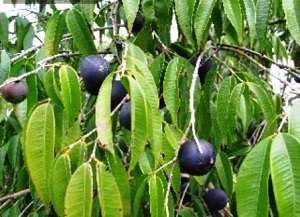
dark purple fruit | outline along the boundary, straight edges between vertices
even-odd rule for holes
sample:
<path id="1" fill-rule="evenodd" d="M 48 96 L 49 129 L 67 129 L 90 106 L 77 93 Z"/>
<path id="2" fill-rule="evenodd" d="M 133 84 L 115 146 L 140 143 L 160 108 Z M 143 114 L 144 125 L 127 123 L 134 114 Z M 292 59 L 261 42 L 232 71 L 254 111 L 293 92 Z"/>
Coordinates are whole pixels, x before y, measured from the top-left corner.
<path id="1" fill-rule="evenodd" d="M 207 192 L 206 193 L 203 198 L 206 204 L 207 208 L 211 211 L 215 211 L 220 210 L 226 207 L 227 203 L 228 200 L 227 195 L 222 189 L 218 189 L 214 188 L 215 189 L 211 189 Z"/>
<path id="2" fill-rule="evenodd" d="M 198 74 L 200 81 L 201 84 L 203 85 L 205 81 L 205 79 L 209 70 L 211 69 L 213 65 L 213 61 L 209 58 L 203 57 L 200 62 L 200 66 L 198 70 Z M 197 54 L 190 59 L 190 63 L 195 67 L 197 62 L 198 56 Z"/>
<path id="3" fill-rule="evenodd" d="M 297 83 L 300 83 L 300 75 L 296 76 L 292 76 L 294 77 L 294 81 Z M 298 76 L 299 76 L 299 77 L 298 78 Z"/>
<path id="4" fill-rule="evenodd" d="M 110 64 L 107 60 L 102 57 L 98 55 L 93 55 L 86 57 L 82 62 L 80 68 L 80 72 L 87 91 L 91 94 L 94 95 L 98 95 L 99 90 L 101 86 L 101 85 L 110 72 Z"/>
<path id="5" fill-rule="evenodd" d="M 131 105 L 130 101 L 128 102 L 126 102 L 122 107 L 120 111 L 120 124 L 124 127 L 129 130 L 131 130 Z"/>
<path id="6" fill-rule="evenodd" d="M 127 94 L 127 92 L 123 85 L 120 81 L 113 81 L 112 85 L 111 100 L 111 110 L 112 110 L 118 106 L 119 104 Z"/>
<path id="7" fill-rule="evenodd" d="M 184 142 L 180 147 L 178 155 L 178 159 L 181 172 L 183 173 L 187 173 L 191 175 L 204 175 L 208 173 L 212 168 L 214 165 L 216 157 L 215 151 L 210 143 L 204 140 L 199 139 L 198 141 L 202 149 L 203 153 L 199 151 L 196 143 L 195 140 L 192 140 Z"/>
<path id="8" fill-rule="evenodd" d="M 143 23 L 144 23 L 142 14 L 139 12 L 138 12 L 134 21 L 133 26 L 131 31 L 132 33 L 136 33 L 140 31 L 141 31 L 142 27 L 143 27 Z M 127 19 L 126 21 L 125 19 L 125 23 L 124 21 L 126 29 L 128 29 Z"/>
<path id="9" fill-rule="evenodd" d="M 2 87 L 1 89 L 2 97 L 8 102 L 15 104 L 19 103 L 26 99 L 26 98 L 28 94 L 28 88 L 27 83 L 22 80 L 18 81 L 16 81 L 8 84 Z"/>

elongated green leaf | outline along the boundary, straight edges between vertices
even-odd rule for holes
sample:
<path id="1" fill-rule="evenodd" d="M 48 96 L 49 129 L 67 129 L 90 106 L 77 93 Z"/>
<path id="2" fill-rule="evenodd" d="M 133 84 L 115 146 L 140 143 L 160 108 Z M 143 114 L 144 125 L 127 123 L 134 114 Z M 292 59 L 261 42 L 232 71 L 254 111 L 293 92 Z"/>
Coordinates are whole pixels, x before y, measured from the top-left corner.
<path id="1" fill-rule="evenodd" d="M 53 103 L 63 109 L 62 98 L 59 86 L 58 85 L 59 81 L 59 77 L 58 73 L 56 73 L 54 68 L 52 68 L 47 71 L 47 72 L 44 79 L 44 83 L 45 89 L 47 94 L 53 102 Z"/>
<path id="2" fill-rule="evenodd" d="M 79 166 L 84 162 L 85 153 L 85 149 L 86 143 L 82 141 L 78 141 L 72 146 L 68 153 L 71 163 L 71 169 L 73 173 L 77 168 Z"/>
<path id="3" fill-rule="evenodd" d="M 240 171 L 238 175 L 238 180 L 236 190 L 237 209 L 239 216 L 268 216 L 268 204 L 269 200 L 268 195 L 268 183 L 270 171 L 270 154 L 271 140 L 267 138 L 256 145 L 252 150 L 247 156 L 242 165 Z"/>
<path id="4" fill-rule="evenodd" d="M 59 72 L 60 76 L 61 90 L 64 107 L 66 112 L 69 125 L 71 125 L 77 120 L 81 107 L 81 94 L 79 80 L 77 73 L 72 67 L 65 65 L 60 68 Z"/>
<path id="5" fill-rule="evenodd" d="M 131 195 L 129 182 L 128 177 L 122 162 L 117 156 L 114 157 L 111 153 L 107 152 L 107 156 L 111 170 L 111 172 L 114 178 L 120 193 L 121 198 L 122 202 L 123 212 L 123 216 L 131 216 Z"/>
<path id="6" fill-rule="evenodd" d="M 233 187 L 233 173 L 230 162 L 227 155 L 224 152 L 220 151 L 216 159 L 216 166 L 218 175 L 221 182 L 227 194 L 230 199 L 232 193 Z"/>
<path id="7" fill-rule="evenodd" d="M 294 38 L 298 45 L 300 45 L 300 2 L 296 0 L 282 0 L 283 7 L 287 21 L 287 25 L 289 30 L 290 31 L 293 38 Z"/>
<path id="8" fill-rule="evenodd" d="M 239 1 L 233 0 L 222 0 L 224 7 L 225 12 L 227 15 L 227 16 L 235 30 L 237 34 L 239 42 L 241 42 L 243 38 L 244 31 L 243 26 L 243 20 L 241 8 Z"/>
<path id="9" fill-rule="evenodd" d="M 130 86 L 131 108 L 131 159 L 129 168 L 129 172 L 132 170 L 140 158 L 144 150 L 146 144 L 148 133 L 148 124 L 147 115 L 148 115 L 146 102 L 144 93 L 140 85 L 133 78 L 129 76 L 128 79 Z"/>
<path id="10" fill-rule="evenodd" d="M 1 56 L 0 69 L 0 83 L 4 82 L 9 76 L 9 75 L 11 68 L 11 62 L 10 57 L 5 49 L 4 48 L 1 52 Z"/>
<path id="11" fill-rule="evenodd" d="M 164 129 L 166 136 L 166 138 L 170 144 L 173 148 L 175 150 L 177 150 L 180 142 L 183 136 L 183 133 L 173 126 L 171 125 L 165 125 Z"/>
<path id="12" fill-rule="evenodd" d="M 150 70 L 155 81 L 156 87 L 159 88 L 160 88 L 160 81 L 164 67 L 165 57 L 164 53 L 162 53 L 156 57 L 150 64 L 149 66 L 149 70 Z"/>
<path id="13" fill-rule="evenodd" d="M 256 20 L 255 25 L 256 23 L 256 31 L 258 39 L 260 43 L 260 46 L 264 47 L 265 45 L 265 41 L 267 33 L 269 13 L 271 5 L 271 1 L 269 0 L 258 0 L 256 4 Z"/>
<path id="14" fill-rule="evenodd" d="M 160 178 L 155 175 L 150 178 L 149 183 L 150 204 L 150 210 L 151 216 L 156 217 L 160 217 L 165 216 L 164 209 L 164 205 L 163 207 L 164 201 L 164 192 L 162 183 L 160 179 Z"/>
<path id="15" fill-rule="evenodd" d="M 96 122 L 98 138 L 102 144 L 106 146 L 110 151 L 113 147 L 112 148 L 113 142 L 112 130 L 111 109 L 111 92 L 112 86 L 113 74 L 110 74 L 104 81 L 101 86 L 97 99 L 96 104 Z"/>
<path id="16" fill-rule="evenodd" d="M 252 43 L 256 35 L 255 23 L 256 17 L 256 13 L 254 0 L 243 0 L 244 2 L 245 7 L 246 17 L 250 32 L 250 37 Z"/>
<path id="17" fill-rule="evenodd" d="M 189 42 L 194 48 L 195 46 L 195 42 L 193 36 L 193 14 L 196 2 L 195 0 L 189 1 L 187 1 L 175 0 L 175 9 L 177 17 L 178 22 L 181 29 L 183 33 Z"/>
<path id="18" fill-rule="evenodd" d="M 236 85 L 232 91 L 230 96 L 228 108 L 227 123 L 228 136 L 229 136 L 231 142 L 233 140 L 234 136 L 234 132 L 236 128 L 236 122 L 237 110 L 240 103 L 240 98 L 242 93 L 244 89 L 244 84 L 243 83 Z"/>
<path id="19" fill-rule="evenodd" d="M 288 118 L 288 127 L 289 133 L 295 136 L 299 139 L 300 139 L 300 105 L 300 100 L 295 100 L 293 104 L 289 115 Z"/>
<path id="20" fill-rule="evenodd" d="M 71 176 L 71 165 L 69 156 L 67 154 L 63 154 L 54 160 L 51 169 L 51 181 L 50 186 L 51 196 L 55 211 L 60 216 L 64 216 L 64 202 L 66 190 Z"/>
<path id="21" fill-rule="evenodd" d="M 207 40 L 204 38 L 205 32 L 211 16 L 212 12 L 213 9 L 216 2 L 216 0 L 201 0 L 198 4 L 194 20 L 194 29 L 197 41 L 198 49 L 202 46 L 203 41 Z"/>
<path id="22" fill-rule="evenodd" d="M 50 173 L 51 165 L 54 159 L 55 126 L 54 112 L 51 104 L 47 103 L 40 105 L 34 109 L 29 118 L 27 122 L 23 137 L 23 149 L 25 160 L 30 177 L 47 211 L 49 211 L 50 193 L 48 188 Z"/>
<path id="23" fill-rule="evenodd" d="M 179 57 L 175 57 L 168 64 L 164 79 L 163 86 L 163 95 L 165 102 L 167 108 L 171 115 L 172 119 L 172 120 L 176 125 L 177 123 L 177 113 L 180 105 L 179 94 L 178 82 L 180 73 L 184 65 L 183 59 Z"/>
<path id="24" fill-rule="evenodd" d="M 217 104 L 216 102 L 217 109 L 216 107 L 217 120 L 219 124 L 221 131 L 222 131 L 223 139 L 225 142 L 227 139 L 227 125 L 228 105 L 228 99 L 230 99 L 230 91 L 231 81 L 229 77 L 228 77 L 221 83 L 220 88 L 217 95 Z"/>
<path id="25" fill-rule="evenodd" d="M 7 49 L 9 42 L 9 21 L 5 13 L 3 12 L 1 12 L 0 15 L 0 40 Z"/>
<path id="26" fill-rule="evenodd" d="M 299 166 L 300 162 L 300 144 L 299 140 L 295 137 L 289 134 L 278 134 L 274 139 L 271 150 L 271 157 L 270 164 L 273 187 L 276 203 L 277 208 L 280 216 L 284 216 L 288 213 L 289 216 L 296 216 L 299 214 L 300 206 L 300 170 Z"/>
<path id="27" fill-rule="evenodd" d="M 45 49 L 46 56 L 51 56 L 57 53 L 64 31 L 66 27 L 66 22 L 65 20 L 66 12 L 61 13 L 60 11 L 56 11 L 54 14 L 47 23 L 47 28 L 46 28 L 44 45 Z"/>
<path id="28" fill-rule="evenodd" d="M 67 12 L 66 18 L 66 22 L 69 29 L 74 39 L 74 42 L 78 48 L 81 53 L 85 56 L 96 54 L 97 54 L 97 50 L 94 44 L 92 36 L 87 24 L 84 19 L 83 15 L 76 9 L 72 9 Z"/>
<path id="29" fill-rule="evenodd" d="M 67 187 L 65 198 L 65 215 L 69 217 L 79 217 L 77 216 L 87 217 L 91 216 L 92 211 L 93 189 L 93 175 L 91 165 L 88 163 L 83 163 L 75 172 L 71 177 L 69 184 Z"/>
<path id="30" fill-rule="evenodd" d="M 109 216 L 114 217 L 123 216 L 123 210 L 122 201 L 119 189 L 115 179 L 113 175 L 106 171 L 106 166 L 102 163 L 98 162 L 97 165 L 97 185 L 99 200 L 101 208 L 101 216 L 105 217 Z"/>
<path id="31" fill-rule="evenodd" d="M 133 189 L 133 194 L 132 198 L 134 198 L 133 205 L 133 217 L 138 217 L 139 215 L 139 211 L 142 207 L 142 205 L 141 203 L 142 197 L 145 193 L 145 188 L 148 181 L 150 177 L 148 175 L 144 174 L 137 179 L 137 180 L 135 185 Z"/>
<path id="32" fill-rule="evenodd" d="M 131 32 L 135 18 L 139 8 L 139 0 L 122 0 L 122 1 L 124 8 L 126 16 L 128 28 L 128 31 Z"/>

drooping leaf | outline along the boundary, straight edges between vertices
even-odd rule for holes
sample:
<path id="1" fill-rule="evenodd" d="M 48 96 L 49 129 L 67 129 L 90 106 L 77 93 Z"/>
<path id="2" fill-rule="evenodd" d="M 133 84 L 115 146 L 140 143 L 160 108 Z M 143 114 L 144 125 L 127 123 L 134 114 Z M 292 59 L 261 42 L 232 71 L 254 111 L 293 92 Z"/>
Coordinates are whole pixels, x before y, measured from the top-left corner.
<path id="1" fill-rule="evenodd" d="M 53 102 L 54 104 L 61 108 L 63 108 L 61 92 L 60 93 L 59 82 L 59 77 L 58 73 L 56 73 L 54 68 L 50 68 L 46 73 L 45 77 L 44 78 L 44 83 L 45 89 L 47 94 Z"/>
<path id="2" fill-rule="evenodd" d="M 9 75 L 11 68 L 11 60 L 9 55 L 5 49 L 4 48 L 1 52 L 1 56 L 0 69 L 0 83 L 3 83 L 9 76 Z"/>
<path id="3" fill-rule="evenodd" d="M 258 0 L 256 4 L 256 23 L 255 21 L 257 37 L 260 43 L 260 46 L 263 47 L 265 46 L 265 42 L 268 28 L 268 25 L 269 13 L 271 5 L 271 1 L 269 0 Z"/>
<path id="4" fill-rule="evenodd" d="M 128 28 L 128 31 L 131 32 L 133 25 L 133 23 L 136 17 L 137 11 L 138 13 L 139 5 L 139 0 L 122 0 L 122 1 L 124 8 L 126 16 Z"/>
<path id="5" fill-rule="evenodd" d="M 195 47 L 195 43 L 193 35 L 193 18 L 194 10 L 196 2 L 195 0 L 189 1 L 187 1 L 175 0 L 175 9 L 178 22 L 181 29 L 183 33 L 189 42 L 193 47 Z"/>
<path id="6" fill-rule="evenodd" d="M 122 200 L 119 188 L 114 176 L 107 171 L 105 165 L 102 163 L 98 162 L 97 165 L 97 185 L 99 200 L 101 208 L 101 216 L 105 217 L 109 216 L 122 217 L 123 215 L 123 209 Z"/>
<path id="7" fill-rule="evenodd" d="M 139 177 L 137 180 L 135 185 L 134 185 L 132 197 L 133 199 L 133 217 L 138 217 L 139 215 L 139 211 L 142 207 L 141 201 L 143 196 L 145 193 L 145 188 L 148 181 L 150 177 L 146 174 L 144 174 L 140 176 Z"/>
<path id="8" fill-rule="evenodd" d="M 149 69 L 151 72 L 155 82 L 157 88 L 159 89 L 160 87 L 160 81 L 164 67 L 165 57 L 164 53 L 162 53 L 156 57 L 149 65 Z"/>
<path id="9" fill-rule="evenodd" d="M 288 117 L 288 130 L 290 134 L 296 136 L 299 140 L 300 138 L 300 104 L 300 100 L 295 100 L 291 108 L 290 113 Z"/>
<path id="10" fill-rule="evenodd" d="M 120 195 L 122 202 L 123 217 L 124 216 L 131 216 L 131 202 L 130 187 L 128 177 L 124 167 L 121 160 L 116 156 L 114 157 L 111 153 L 107 152 L 107 158 L 109 162 L 109 165 L 111 169 L 111 173 L 113 176 L 119 190 Z"/>
<path id="11" fill-rule="evenodd" d="M 220 86 L 217 96 L 216 108 L 217 120 L 221 130 L 222 131 L 223 139 L 225 142 L 227 139 L 227 127 L 228 103 L 228 99 L 230 99 L 230 95 L 231 81 L 229 77 L 225 79 L 224 79 Z"/>
<path id="12" fill-rule="evenodd" d="M 130 85 L 131 108 L 131 159 L 129 169 L 130 172 L 134 167 L 140 158 L 146 144 L 148 135 L 148 124 L 147 115 L 148 115 L 146 102 L 144 93 L 141 87 L 137 82 L 137 81 L 130 76 L 127 77 Z"/>
<path id="13" fill-rule="evenodd" d="M 93 55 L 97 54 L 97 50 L 94 44 L 92 36 L 87 24 L 84 19 L 83 15 L 76 9 L 73 8 L 67 12 L 66 18 L 66 22 L 69 29 L 74 39 L 75 44 L 79 50 L 83 55 L 84 56 Z"/>
<path id="14" fill-rule="evenodd" d="M 85 149 L 86 143 L 82 141 L 78 141 L 72 146 L 68 153 L 71 163 L 71 171 L 74 172 L 77 168 L 79 166 L 84 162 L 85 154 Z"/>
<path id="15" fill-rule="evenodd" d="M 77 72 L 71 67 L 66 65 L 61 67 L 59 71 L 61 87 L 62 98 L 67 117 L 69 125 L 71 125 L 77 120 L 81 107 L 81 95 L 79 79 Z"/>
<path id="16" fill-rule="evenodd" d="M 179 94 L 179 90 L 178 86 L 179 78 L 180 73 L 184 65 L 183 63 L 184 63 L 183 59 L 179 57 L 174 57 L 169 63 L 167 67 L 164 79 L 163 86 L 163 95 L 165 102 L 167 108 L 171 115 L 172 119 L 172 120 L 176 125 L 177 121 L 177 113 L 180 105 Z"/>
<path id="17" fill-rule="evenodd" d="M 205 32 L 209 23 L 209 22 L 216 0 L 202 0 L 200 1 L 199 2 L 196 11 L 194 21 L 194 29 L 197 41 L 198 50 L 202 45 L 203 41 L 207 40 L 204 38 Z"/>
<path id="18" fill-rule="evenodd" d="M 233 188 L 233 173 L 230 162 L 227 155 L 224 152 L 220 151 L 217 156 L 216 161 L 216 165 L 218 176 L 229 198 L 231 198 L 231 196 Z"/>
<path id="19" fill-rule="evenodd" d="M 57 53 L 64 31 L 66 27 L 66 23 L 65 18 L 66 12 L 64 12 L 56 11 L 52 17 L 51 17 L 47 23 L 47 28 L 46 28 L 44 45 L 45 49 L 46 56 L 51 56 Z"/>
<path id="20" fill-rule="evenodd" d="M 111 92 L 112 86 L 113 74 L 110 74 L 104 81 L 101 86 L 99 92 L 97 99 L 95 108 L 96 108 L 95 116 L 96 120 L 97 132 L 98 138 L 102 144 L 106 146 L 109 150 L 112 150 L 113 140 L 112 130 L 111 109 Z"/>
<path id="21" fill-rule="evenodd" d="M 295 0 L 282 0 L 282 4 L 287 22 L 287 26 L 293 38 L 294 38 L 298 45 L 300 45 L 300 2 Z"/>
<path id="22" fill-rule="evenodd" d="M 271 139 L 267 138 L 256 145 L 248 155 L 242 164 L 238 175 L 238 179 L 236 189 L 236 193 L 237 209 L 239 216 L 268 216 L 268 204 L 269 200 L 268 193 L 268 183 L 270 171 L 270 155 Z"/>
<path id="23" fill-rule="evenodd" d="M 69 156 L 67 154 L 63 154 L 63 155 L 58 156 L 53 162 L 51 169 L 51 179 L 50 186 L 51 196 L 55 211 L 60 216 L 64 216 L 64 202 L 66 190 L 71 176 L 71 165 Z"/>
<path id="24" fill-rule="evenodd" d="M 55 126 L 54 112 L 51 103 L 46 103 L 38 106 L 34 109 L 30 116 L 28 120 L 24 131 L 23 140 L 23 151 L 28 171 L 31 179 L 47 211 L 49 211 L 50 194 L 49 189 L 48 190 L 51 165 L 54 159 Z"/>
<path id="25" fill-rule="evenodd" d="M 72 217 L 84 216 L 86 217 L 91 216 L 92 211 L 93 189 L 93 175 L 91 165 L 88 163 L 84 163 L 78 167 L 74 174 L 72 175 L 66 190 L 65 201 L 65 216 Z"/>
<path id="26" fill-rule="evenodd" d="M 7 49 L 9 42 L 9 20 L 4 12 L 1 12 L 0 15 L 0 40 Z"/>
<path id="27" fill-rule="evenodd" d="M 241 7 L 239 1 L 233 0 L 222 0 L 224 7 L 225 12 L 227 16 L 230 21 L 236 32 L 238 37 L 238 41 L 241 42 L 243 38 L 244 31 L 243 26 L 243 20 Z"/>
<path id="28" fill-rule="evenodd" d="M 149 182 L 149 186 L 150 202 L 150 210 L 151 216 L 158 217 L 165 216 L 164 209 L 164 205 L 163 207 L 164 201 L 164 191 L 163 187 L 162 182 L 158 176 L 154 175 L 150 178 Z"/>
<path id="29" fill-rule="evenodd" d="M 256 35 L 256 30 L 255 25 L 256 15 L 255 4 L 254 0 L 244 0 L 245 9 L 246 17 L 250 32 L 250 38 L 252 43 Z"/>
<path id="30" fill-rule="evenodd" d="M 300 170 L 299 166 L 300 162 L 300 142 L 296 137 L 289 134 L 278 134 L 274 139 L 272 145 L 271 152 L 270 165 L 273 188 L 274 193 L 276 202 L 276 206 L 279 213 L 279 216 L 283 216 L 287 214 L 291 216 L 297 216 L 299 212 L 300 208 Z"/>

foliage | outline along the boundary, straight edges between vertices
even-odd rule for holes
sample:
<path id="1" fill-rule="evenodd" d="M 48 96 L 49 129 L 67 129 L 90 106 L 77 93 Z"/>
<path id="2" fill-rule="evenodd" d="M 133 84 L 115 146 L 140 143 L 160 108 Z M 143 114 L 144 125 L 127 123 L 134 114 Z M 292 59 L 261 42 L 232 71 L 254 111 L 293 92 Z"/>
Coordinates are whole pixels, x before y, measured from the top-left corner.
<path id="1" fill-rule="evenodd" d="M 70 9 L 61 11 L 55 3 L 40 4 L 35 23 L 22 16 L 15 17 L 0 12 L 0 45 L 1 49 L 0 76 L 0 88 L 10 82 L 24 80 L 28 86 L 28 97 L 19 104 L 11 104 L 0 97 L 0 216 L 204 216 L 208 215 L 263 216 L 299 216 L 300 212 L 300 157 L 300 102 L 298 98 L 300 90 L 294 79 L 299 75 L 300 15 L 300 2 L 291 0 L 193 0 L 187 1 L 173 0 L 134 0 L 110 1 L 101 0 L 92 3 L 73 1 Z M 208 174 L 201 176 L 189 176 L 181 174 L 177 159 L 180 145 L 194 137 L 209 141 L 217 154 L 215 166 Z M 97 96 L 88 94 L 81 80 L 80 64 L 86 56 L 98 54 L 110 62 L 111 71 L 102 84 Z M 213 188 L 224 189 L 228 198 L 228 204 L 224 209 L 211 213 L 203 201 L 205 192 Z M 120 79 L 128 94 L 116 108 L 111 112 L 111 101 L 112 81 Z M 129 99 L 131 103 L 131 130 L 121 127 L 119 119 L 119 109 Z M 208 73 L 202 86 L 199 80 L 198 69 L 208 57 L 215 63 Z M 137 12 L 143 15 L 143 28 L 138 32 L 131 32 Z M 184 201 L 180 186 L 189 182 L 190 202 Z M 281 69 L 279 77 L 271 70 L 275 65 Z M 195 66 L 189 60 L 195 55 L 200 56 Z M 37 45 L 34 39 L 40 37 L 42 31 L 45 36 Z M 295 67 L 290 67 L 286 62 L 294 60 Z M 33 5 L 35 1 L 30 0 L 26 3 Z M 174 33 L 174 27 L 178 27 L 178 33 Z M 282 88 L 276 92 L 276 85 Z"/>

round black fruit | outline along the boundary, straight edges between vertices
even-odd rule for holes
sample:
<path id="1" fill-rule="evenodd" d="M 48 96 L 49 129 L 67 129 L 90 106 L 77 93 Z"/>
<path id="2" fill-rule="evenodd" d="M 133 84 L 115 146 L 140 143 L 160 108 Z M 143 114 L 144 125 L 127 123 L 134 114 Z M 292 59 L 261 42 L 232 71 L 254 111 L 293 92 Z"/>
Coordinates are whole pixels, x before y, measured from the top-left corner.
<path id="1" fill-rule="evenodd" d="M 120 82 L 122 81 L 115 80 L 112 84 L 111 101 L 111 110 L 114 110 L 119 104 L 127 94 L 127 92 L 122 83 Z"/>
<path id="2" fill-rule="evenodd" d="M 178 155 L 178 159 L 181 172 L 183 173 L 187 173 L 191 175 L 204 175 L 208 173 L 212 168 L 214 166 L 216 155 L 214 150 L 211 144 L 209 142 L 200 139 L 198 140 L 200 147 L 201 145 L 202 153 L 200 153 L 195 140 L 192 140 L 184 142 L 180 147 Z"/>
<path id="3" fill-rule="evenodd" d="M 2 95 L 4 99 L 8 102 L 15 104 L 19 103 L 26 99 L 26 98 L 28 94 L 28 88 L 27 83 L 22 80 L 18 81 L 16 81 L 8 84 L 2 87 L 1 90 Z"/>
<path id="4" fill-rule="evenodd" d="M 294 76 L 294 80 L 296 83 L 300 83 L 300 75 L 296 76 Z M 298 76 L 299 76 L 299 77 L 298 78 Z"/>
<path id="5" fill-rule="evenodd" d="M 198 75 L 200 79 L 200 83 L 203 85 L 205 81 L 205 79 L 209 70 L 213 67 L 213 61 L 209 58 L 203 57 L 200 62 L 200 66 L 198 70 Z M 197 54 L 190 59 L 190 63 L 195 67 L 197 62 L 198 56 Z"/>
<path id="6" fill-rule="evenodd" d="M 211 211 L 215 211 L 220 210 L 226 207 L 228 199 L 227 196 L 227 194 L 221 189 L 213 188 L 215 189 L 211 189 L 207 192 L 206 193 L 203 198 L 206 204 L 207 208 Z"/>
<path id="7" fill-rule="evenodd" d="M 132 31 L 130 32 L 135 33 L 140 32 L 143 26 L 143 22 L 144 23 L 142 14 L 139 12 L 138 12 L 135 19 L 133 24 Z M 128 29 L 127 19 L 126 21 L 125 19 L 125 23 L 124 21 L 126 29 Z"/>
<path id="8" fill-rule="evenodd" d="M 122 107 L 120 111 L 120 124 L 124 127 L 129 130 L 131 130 L 131 105 L 130 101 L 128 102 L 126 102 Z"/>
<path id="9" fill-rule="evenodd" d="M 107 60 L 102 57 L 98 55 L 93 55 L 86 57 L 82 62 L 80 68 L 80 72 L 85 85 L 86 89 L 90 94 L 94 95 L 98 95 L 99 90 L 101 85 L 110 72 L 110 64 Z"/>

